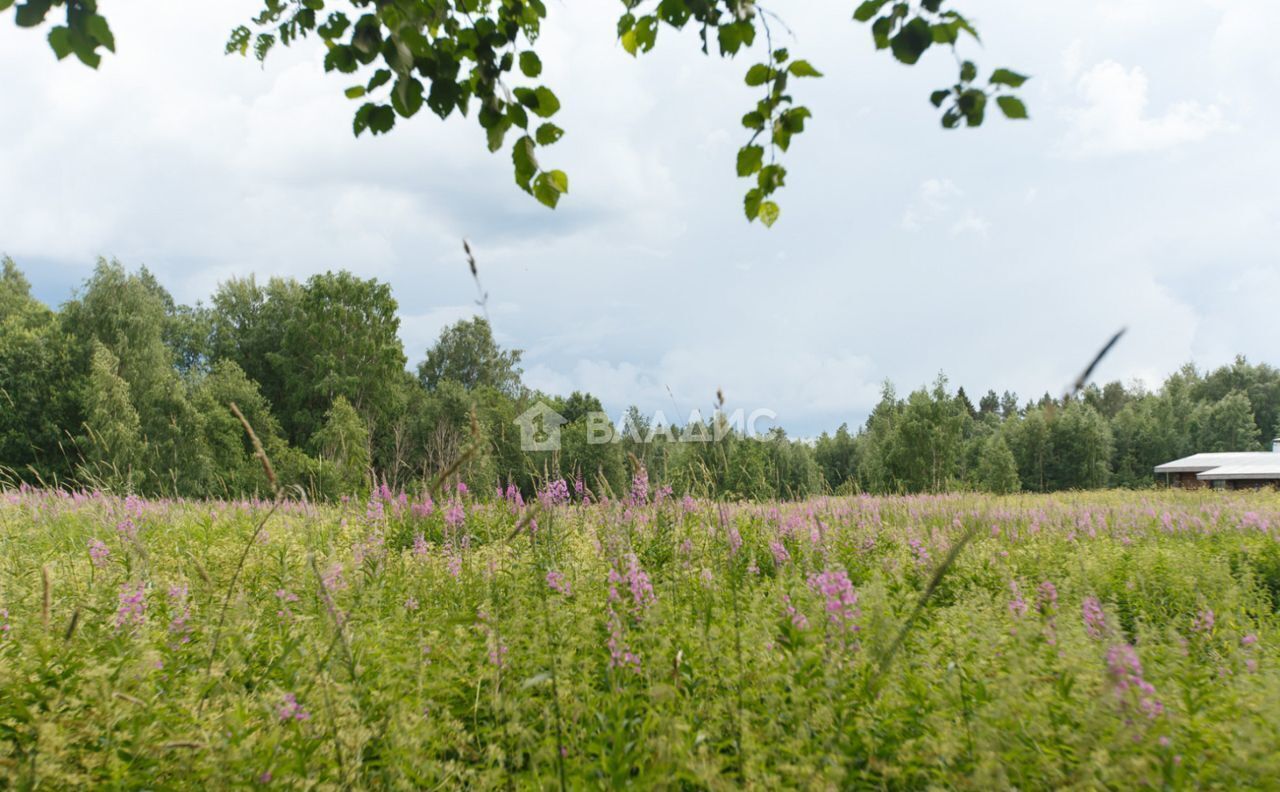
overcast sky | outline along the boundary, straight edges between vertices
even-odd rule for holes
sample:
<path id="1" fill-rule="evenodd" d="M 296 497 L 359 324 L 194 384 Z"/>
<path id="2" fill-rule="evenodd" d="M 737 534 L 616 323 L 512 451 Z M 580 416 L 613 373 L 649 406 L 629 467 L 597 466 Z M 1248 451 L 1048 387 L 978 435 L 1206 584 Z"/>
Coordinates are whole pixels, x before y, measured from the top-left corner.
<path id="1" fill-rule="evenodd" d="M 187 3 L 136 0 L 104 4 L 118 43 L 96 73 L 70 61 L 57 63 L 40 34 L 15 29 L 10 12 L 0 19 L 0 250 L 16 258 L 44 301 L 62 303 L 103 255 L 150 268 L 183 303 L 203 299 L 229 276 L 307 275 L 340 267 L 393 284 L 411 365 L 446 324 L 477 311 L 459 240 L 472 240 L 500 343 L 525 350 L 526 383 L 553 392 L 589 389 L 614 413 L 631 403 L 672 416 L 710 405 L 719 386 L 732 406 L 773 409 L 794 436 L 862 422 L 886 377 L 904 393 L 944 372 L 975 397 L 989 387 L 1029 396 L 1062 390 L 1105 339 L 1123 324 L 1131 330 L 1097 376 L 1155 384 L 1185 361 L 1214 367 L 1237 355 L 1280 364 L 1280 63 L 1271 44 L 1280 16 L 1276 0 L 964 0 L 956 5 L 979 24 L 985 46 L 963 49 L 985 68 L 1004 65 L 1034 76 L 1023 90 L 1033 121 L 1014 123 L 992 116 L 981 130 L 943 131 L 927 96 L 955 79 L 953 58 L 938 50 L 910 69 L 873 50 L 867 28 L 849 20 L 854 2 L 773 5 L 793 32 L 783 42 L 828 75 L 792 85 L 815 116 L 788 156 L 782 218 L 771 231 L 745 222 L 733 155 L 745 136 L 737 121 L 756 101 L 740 77 L 750 61 L 702 57 L 695 33 L 661 29 L 656 50 L 634 61 L 613 40 L 620 2 L 555 2 L 540 45 L 546 82 L 561 96 L 564 139 L 540 158 L 570 173 L 571 194 L 551 213 L 513 186 L 508 152 L 490 156 L 474 120 L 441 123 L 426 112 L 382 138 L 352 138 L 346 76 L 322 74 L 318 42 L 273 54 L 266 65 L 221 54 L 227 31 L 256 10 L 252 0 Z"/>

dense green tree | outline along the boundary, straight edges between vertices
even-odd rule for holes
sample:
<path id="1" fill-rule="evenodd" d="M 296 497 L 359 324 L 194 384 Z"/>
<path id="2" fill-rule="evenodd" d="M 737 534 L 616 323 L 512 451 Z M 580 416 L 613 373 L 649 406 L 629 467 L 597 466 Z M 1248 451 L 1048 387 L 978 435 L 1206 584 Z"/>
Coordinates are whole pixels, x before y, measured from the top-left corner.
<path id="1" fill-rule="evenodd" d="M 331 497 L 358 492 L 367 488 L 370 479 L 368 427 L 356 409 L 340 394 L 324 415 L 324 423 L 311 439 L 312 450 L 320 461 L 316 485 L 318 491 Z"/>
<path id="2" fill-rule="evenodd" d="M 67 455 L 63 440 L 70 440 L 65 431 L 83 423 L 78 395 L 83 386 L 84 373 L 73 366 L 69 346 L 56 314 L 30 295 L 29 283 L 11 259 L 0 258 L 0 468 L 7 467 L 23 481 L 49 483 L 68 478 L 72 473 L 72 456 Z"/>
<path id="3" fill-rule="evenodd" d="M 1217 401 L 1202 403 L 1196 408 L 1194 420 L 1196 425 L 1196 446 L 1199 450 L 1207 452 L 1240 451 L 1255 451 L 1261 448 L 1258 429 L 1249 396 L 1239 390 L 1230 392 Z"/>
<path id="4" fill-rule="evenodd" d="M 427 351 L 426 358 L 419 366 L 419 379 L 428 390 L 435 390 L 445 380 L 457 382 L 468 390 L 482 386 L 491 387 L 511 397 L 518 396 L 522 388 L 520 377 L 522 372 L 518 365 L 522 355 L 521 350 L 503 350 L 495 342 L 488 320 L 481 316 L 466 320 L 460 320 L 444 330 L 436 343 Z"/>
<path id="5" fill-rule="evenodd" d="M 92 346 L 88 384 L 86 388 L 84 409 L 87 440 L 82 447 L 82 466 L 79 472 L 85 482 L 124 492 L 130 492 L 144 480 L 145 444 L 142 434 L 140 418 L 131 401 L 129 386 L 119 373 L 119 360 L 103 343 L 95 341 Z"/>
<path id="6" fill-rule="evenodd" d="M 278 404 L 283 424 L 295 446 L 308 445 L 311 435 L 320 428 L 333 403 L 341 396 L 375 432 L 390 424 L 400 407 L 398 385 L 406 360 L 398 334 L 397 304 L 387 284 L 359 278 L 347 272 L 329 272 L 311 277 L 306 283 L 297 310 L 285 326 L 278 365 L 287 390 Z"/>
<path id="7" fill-rule="evenodd" d="M 981 443 L 982 452 L 976 468 L 976 482 L 982 490 L 998 494 L 1008 494 L 1019 491 L 1021 483 L 1015 458 L 1007 443 L 998 431 L 987 436 Z"/>
<path id="8" fill-rule="evenodd" d="M 1048 472 L 1051 461 L 1051 443 L 1049 422 L 1043 409 L 1033 408 L 1028 410 L 1020 421 L 1011 422 L 1006 439 L 1015 457 L 1023 489 L 1039 492 L 1046 491 L 1050 483 Z"/>
<path id="9" fill-rule="evenodd" d="M 115 374 L 128 385 L 130 403 L 136 412 L 146 454 L 133 469 L 142 471 L 146 486 L 158 492 L 199 494 L 206 487 L 211 471 L 207 450 L 203 446 L 200 416 L 187 399 L 187 389 L 179 375 L 177 354 L 165 341 L 172 324 L 175 303 L 145 267 L 131 275 L 119 262 L 100 260 L 80 295 L 63 307 L 62 320 L 72 343 L 73 356 L 78 355 L 87 369 L 90 357 L 99 357 L 98 344 L 109 350 L 115 362 Z"/>
<path id="10" fill-rule="evenodd" d="M 1047 470 L 1048 488 L 1061 490 L 1099 488 L 1108 485 L 1112 441 L 1110 429 L 1104 417 L 1088 404 L 1072 400 L 1066 407 L 1054 411 L 1049 422 L 1049 442 L 1051 453 Z"/>
<path id="11" fill-rule="evenodd" d="M 832 436 L 824 432 L 815 443 L 814 455 L 826 485 L 830 489 L 837 492 L 855 490 L 858 486 L 859 447 L 847 424 L 842 424 Z"/>

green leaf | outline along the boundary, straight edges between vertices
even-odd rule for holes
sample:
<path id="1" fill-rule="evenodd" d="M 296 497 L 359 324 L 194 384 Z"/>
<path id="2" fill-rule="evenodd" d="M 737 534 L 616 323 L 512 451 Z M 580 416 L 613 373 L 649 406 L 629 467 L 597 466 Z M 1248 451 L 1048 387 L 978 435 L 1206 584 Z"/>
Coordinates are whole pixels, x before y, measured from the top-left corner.
<path id="1" fill-rule="evenodd" d="M 624 33 L 620 37 L 620 44 L 627 53 L 634 57 L 637 55 L 638 47 L 637 37 L 633 28 Z"/>
<path id="2" fill-rule="evenodd" d="M 259 62 L 263 62 L 276 42 L 276 38 L 273 34 L 261 33 L 255 38 L 254 49 L 254 53 L 255 57 Z"/>
<path id="3" fill-rule="evenodd" d="M 106 19 L 100 15 L 95 13 L 88 16 L 85 21 L 85 28 L 89 35 L 109 51 L 115 52 L 115 44 L 114 37 L 109 27 Z"/>
<path id="4" fill-rule="evenodd" d="M 745 76 L 745 84 L 753 87 L 762 85 L 769 80 L 772 74 L 772 69 L 768 66 L 764 64 L 754 64 L 748 70 Z"/>
<path id="5" fill-rule="evenodd" d="M 949 96 L 951 92 L 950 90 L 943 89 L 932 92 L 930 96 L 930 100 L 934 107 L 940 107 L 943 101 Z"/>
<path id="6" fill-rule="evenodd" d="M 561 193 L 566 194 L 569 192 L 569 184 L 567 174 L 560 170 L 553 169 L 545 174 L 551 184 Z"/>
<path id="7" fill-rule="evenodd" d="M 761 192 L 758 188 L 753 188 L 746 193 L 744 200 L 744 211 L 748 220 L 755 220 L 759 213 L 761 204 L 763 199 Z"/>
<path id="8" fill-rule="evenodd" d="M 563 130 L 552 123 L 548 122 L 540 125 L 536 130 L 535 137 L 537 144 L 541 146 L 545 146 L 553 144 L 559 140 L 563 135 Z"/>
<path id="9" fill-rule="evenodd" d="M 356 99 L 364 97 L 366 93 L 366 87 L 359 85 L 347 88 L 344 92 L 344 95 L 349 99 Z"/>
<path id="10" fill-rule="evenodd" d="M 634 29 L 636 44 L 642 52 L 650 52 L 656 43 L 657 27 L 658 20 L 656 16 L 651 15 L 642 17 L 638 20 Z"/>
<path id="11" fill-rule="evenodd" d="M 514 166 L 516 183 L 527 192 L 533 193 L 531 182 L 538 169 L 534 153 L 534 140 L 527 135 L 520 138 L 513 147 L 512 157 Z"/>
<path id="12" fill-rule="evenodd" d="M 388 105 L 383 104 L 381 105 L 376 105 L 370 115 L 369 122 L 369 129 L 374 134 L 384 134 L 392 129 L 395 124 L 395 113 L 392 107 Z"/>
<path id="13" fill-rule="evenodd" d="M 864 0 L 854 11 L 853 17 L 856 21 L 863 22 L 867 22 L 878 14 L 882 7 L 887 4 L 888 0 Z"/>
<path id="14" fill-rule="evenodd" d="M 522 72 L 526 77 L 533 78 L 538 77 L 542 70 L 542 64 L 538 55 L 532 51 L 525 51 L 520 53 L 519 58 L 519 66 Z"/>
<path id="15" fill-rule="evenodd" d="M 531 109 L 539 116 L 543 118 L 547 118 L 555 114 L 561 107 L 559 100 L 551 90 L 543 86 L 536 88 L 535 94 L 537 98 L 537 106 Z"/>
<path id="16" fill-rule="evenodd" d="M 392 72 L 387 69 L 377 69 L 366 85 L 366 90 L 370 92 L 389 82 L 392 76 Z"/>
<path id="17" fill-rule="evenodd" d="M 533 194 L 538 201 L 548 207 L 554 209 L 557 205 L 561 195 L 567 191 L 567 179 L 562 172 L 555 171 L 539 174 L 533 185 Z M 564 189 L 559 188 L 561 183 L 552 177 L 551 173 L 559 173 L 563 180 Z"/>
<path id="18" fill-rule="evenodd" d="M 523 106 L 517 103 L 509 103 L 507 106 L 507 116 L 513 126 L 523 129 L 527 129 L 529 121 L 528 116 Z"/>
<path id="19" fill-rule="evenodd" d="M 996 101 L 1006 118 L 1013 119 L 1024 119 L 1028 118 L 1027 110 L 1023 102 L 1018 98 L 1011 96 L 997 96 Z"/>
<path id="20" fill-rule="evenodd" d="M 757 111 L 753 111 L 744 115 L 742 119 L 742 125 L 749 129 L 762 130 L 765 123 L 765 118 L 763 114 Z"/>
<path id="21" fill-rule="evenodd" d="M 62 60 L 72 51 L 69 39 L 68 28 L 64 26 L 56 26 L 50 30 L 48 37 L 49 43 L 58 60 Z"/>
<path id="22" fill-rule="evenodd" d="M 756 31 L 754 24 L 748 20 L 741 20 L 734 22 L 720 25 L 717 30 L 717 37 L 721 55 L 734 55 L 744 46 L 749 46 L 753 43 Z"/>
<path id="23" fill-rule="evenodd" d="M 232 30 L 227 42 L 225 49 L 225 54 L 231 54 L 238 51 L 241 55 L 246 55 L 251 35 L 251 31 L 245 26 L 241 25 Z M 328 64 L 330 59 L 326 55 L 325 62 L 326 71 L 331 70 Z"/>
<path id="24" fill-rule="evenodd" d="M 972 61 L 964 61 L 961 66 L 959 75 L 962 82 L 971 82 L 977 77 L 977 67 Z"/>
<path id="25" fill-rule="evenodd" d="M 420 109 L 423 103 L 423 86 L 416 78 L 408 77 L 401 77 L 396 80 L 392 93 L 392 103 L 396 112 L 403 117 L 408 118 L 416 114 Z"/>
<path id="26" fill-rule="evenodd" d="M 44 22 L 52 4 L 52 0 L 30 0 L 17 6 L 15 12 L 15 22 L 20 27 L 34 27 Z"/>
<path id="27" fill-rule="evenodd" d="M 923 53 L 933 42 L 929 24 L 922 18 L 916 17 L 902 27 L 897 34 L 890 39 L 890 46 L 893 54 L 900 62 L 910 65 L 915 64 Z"/>
<path id="28" fill-rule="evenodd" d="M 983 122 L 987 97 L 983 90 L 971 89 L 963 92 L 960 96 L 957 103 L 959 111 L 965 118 L 967 126 L 973 127 L 980 126 Z"/>
<path id="29" fill-rule="evenodd" d="M 780 210 L 777 204 L 771 201 L 766 201 L 760 204 L 758 215 L 761 222 L 767 227 L 771 227 L 776 221 L 780 214 Z"/>
<path id="30" fill-rule="evenodd" d="M 789 72 L 794 76 L 799 77 L 822 77 L 822 73 L 817 70 L 806 60 L 795 60 L 788 68 Z"/>
<path id="31" fill-rule="evenodd" d="M 959 26 L 953 22 L 931 25 L 931 33 L 934 44 L 955 44 L 958 39 Z"/>
<path id="32" fill-rule="evenodd" d="M 762 167 L 764 150 L 760 145 L 749 145 L 741 148 L 737 155 L 737 176 L 746 177 L 758 171 Z"/>
<path id="33" fill-rule="evenodd" d="M 1028 77 L 1004 68 L 1000 68 L 995 70 L 990 78 L 990 83 L 1000 85 L 1004 85 L 1015 88 L 1019 87 L 1027 81 Z"/>

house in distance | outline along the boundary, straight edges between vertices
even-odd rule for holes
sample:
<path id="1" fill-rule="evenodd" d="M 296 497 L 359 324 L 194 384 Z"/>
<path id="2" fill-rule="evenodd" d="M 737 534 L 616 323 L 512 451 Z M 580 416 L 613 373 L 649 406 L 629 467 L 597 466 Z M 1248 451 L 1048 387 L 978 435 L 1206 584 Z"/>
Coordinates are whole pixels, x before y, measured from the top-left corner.
<path id="1" fill-rule="evenodd" d="M 1186 489 L 1196 489 L 1208 486 L 1218 489 L 1256 489 L 1267 486 L 1280 487 L 1280 437 L 1272 440 L 1272 449 L 1268 452 L 1229 452 L 1196 454 L 1159 465 L 1154 468 L 1155 473 L 1164 475 L 1166 483 Z"/>

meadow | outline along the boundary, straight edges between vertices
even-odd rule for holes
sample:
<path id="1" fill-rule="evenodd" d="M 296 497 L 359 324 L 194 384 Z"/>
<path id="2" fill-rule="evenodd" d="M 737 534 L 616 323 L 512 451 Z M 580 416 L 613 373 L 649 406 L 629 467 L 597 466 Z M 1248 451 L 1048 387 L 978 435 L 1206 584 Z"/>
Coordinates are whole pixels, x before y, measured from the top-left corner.
<path id="1" fill-rule="evenodd" d="M 999 497 L 984 495 L 819 498 L 796 503 L 722 504 L 652 492 L 640 475 L 629 494 L 599 503 L 559 480 L 525 504 L 516 492 L 475 494 L 460 486 L 433 502 L 387 491 L 339 504 L 154 500 L 28 489 L 0 493 L 0 788 L 364 788 L 969 789 L 1266 787 L 1280 777 L 1280 497 L 1273 493 L 1118 492 Z"/>

